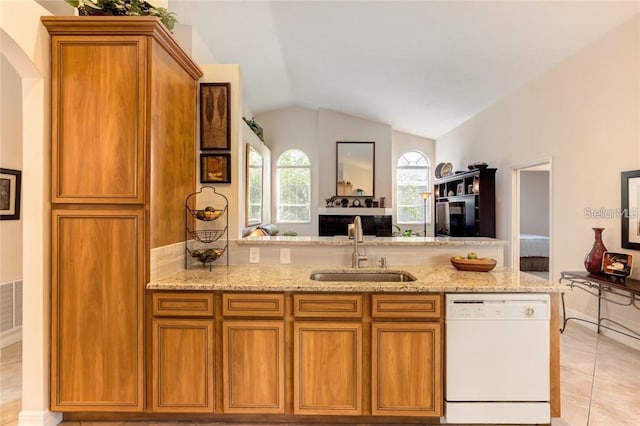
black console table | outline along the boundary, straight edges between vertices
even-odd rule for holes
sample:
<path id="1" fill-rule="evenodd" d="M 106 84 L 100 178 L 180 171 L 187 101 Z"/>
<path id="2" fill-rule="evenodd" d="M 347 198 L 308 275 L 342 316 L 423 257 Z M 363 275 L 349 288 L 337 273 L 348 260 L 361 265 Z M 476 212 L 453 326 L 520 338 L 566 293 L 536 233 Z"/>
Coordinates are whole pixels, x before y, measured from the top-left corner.
<path id="1" fill-rule="evenodd" d="M 598 315 L 597 322 L 574 317 L 567 317 L 565 308 L 564 291 L 561 295 L 563 314 L 563 324 L 560 332 L 564 331 L 569 320 L 576 320 L 590 323 L 596 325 L 598 334 L 600 334 L 601 328 L 603 328 L 640 340 L 640 333 L 637 332 L 618 322 L 606 317 L 602 317 L 602 302 L 604 301 L 623 306 L 632 306 L 640 311 L 640 280 L 628 278 L 623 282 L 609 278 L 604 275 L 596 275 L 585 272 L 577 271 L 579 272 L 561 272 L 560 283 L 564 283 L 570 288 L 576 288 L 598 297 Z M 621 300 L 613 300 L 607 296 L 616 295 Z M 603 321 L 606 321 L 609 325 L 603 324 Z"/>

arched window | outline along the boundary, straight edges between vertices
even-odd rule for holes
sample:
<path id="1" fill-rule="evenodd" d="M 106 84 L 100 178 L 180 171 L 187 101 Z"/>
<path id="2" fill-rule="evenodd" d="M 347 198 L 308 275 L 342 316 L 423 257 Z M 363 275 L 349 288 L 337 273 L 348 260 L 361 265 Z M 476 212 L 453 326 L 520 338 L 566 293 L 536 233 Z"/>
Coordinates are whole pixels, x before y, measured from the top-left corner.
<path id="1" fill-rule="evenodd" d="M 302 151 L 295 149 L 291 149 L 282 153 L 279 157 L 276 164 L 277 194 L 276 198 L 277 210 L 277 223 L 310 223 L 310 162 L 308 156 Z"/>
<path id="2" fill-rule="evenodd" d="M 425 223 L 425 212 L 426 214 L 427 223 L 431 223 L 431 196 L 427 200 L 427 205 L 425 209 L 425 202 L 420 194 L 424 192 L 432 192 L 430 180 L 430 163 L 428 158 L 422 153 L 418 151 L 407 151 L 398 159 L 396 171 L 397 219 L 397 223 L 412 224 Z"/>

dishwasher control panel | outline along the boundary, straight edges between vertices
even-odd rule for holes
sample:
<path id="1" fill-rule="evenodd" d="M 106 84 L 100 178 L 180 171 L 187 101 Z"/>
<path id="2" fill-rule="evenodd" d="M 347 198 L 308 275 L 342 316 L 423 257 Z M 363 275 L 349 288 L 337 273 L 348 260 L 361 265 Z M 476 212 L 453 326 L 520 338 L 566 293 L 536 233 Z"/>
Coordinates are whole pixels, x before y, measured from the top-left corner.
<path id="1" fill-rule="evenodd" d="M 446 300 L 446 320 L 480 320 L 519 319 L 523 320 L 530 319 L 550 319 L 549 298 L 548 294 L 448 294 Z"/>

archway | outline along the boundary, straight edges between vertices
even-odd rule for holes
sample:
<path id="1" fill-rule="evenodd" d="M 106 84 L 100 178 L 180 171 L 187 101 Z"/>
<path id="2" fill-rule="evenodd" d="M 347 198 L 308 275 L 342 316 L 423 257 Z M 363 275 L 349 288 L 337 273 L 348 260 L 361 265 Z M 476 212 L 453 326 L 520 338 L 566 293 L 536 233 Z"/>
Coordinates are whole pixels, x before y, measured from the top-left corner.
<path id="1" fill-rule="evenodd" d="M 20 425 L 37 424 L 54 424 L 61 421 L 61 415 L 48 412 L 49 400 L 48 342 L 49 338 L 49 240 L 50 228 L 49 213 L 50 207 L 48 191 L 50 171 L 49 151 L 47 147 L 49 136 L 49 114 L 47 90 L 48 75 L 43 75 L 30 55 L 4 29 L 0 27 L 0 53 L 13 67 L 21 79 L 21 113 L 22 177 L 22 217 L 23 227 L 22 238 L 23 266 L 22 270 L 23 294 L 28 296 L 23 299 L 23 317 L 22 334 L 23 348 L 22 367 L 22 408 L 19 421 Z M 39 44 L 32 53 L 34 57 L 48 62 L 48 48 Z"/>

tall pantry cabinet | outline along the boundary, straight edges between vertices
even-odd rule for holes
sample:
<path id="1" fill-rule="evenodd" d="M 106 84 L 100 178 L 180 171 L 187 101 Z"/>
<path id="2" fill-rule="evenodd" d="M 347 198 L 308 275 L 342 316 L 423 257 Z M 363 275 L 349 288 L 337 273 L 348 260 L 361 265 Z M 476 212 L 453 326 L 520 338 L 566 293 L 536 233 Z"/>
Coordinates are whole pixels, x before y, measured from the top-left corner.
<path id="1" fill-rule="evenodd" d="M 194 157 L 196 84 L 203 72 L 181 49 L 156 17 L 43 17 L 42 21 L 51 36 L 51 105 L 52 109 L 51 182 L 52 225 L 51 258 L 52 311 L 51 348 L 51 409 L 55 411 L 142 411 L 145 407 L 145 341 L 144 288 L 150 277 L 150 249 L 183 241 L 183 197 L 195 190 L 195 161 Z"/>

